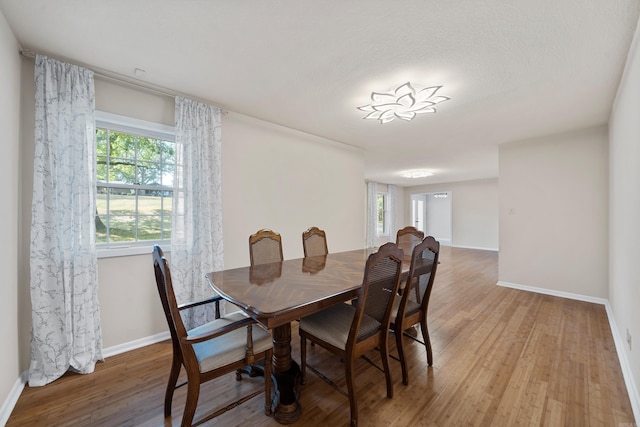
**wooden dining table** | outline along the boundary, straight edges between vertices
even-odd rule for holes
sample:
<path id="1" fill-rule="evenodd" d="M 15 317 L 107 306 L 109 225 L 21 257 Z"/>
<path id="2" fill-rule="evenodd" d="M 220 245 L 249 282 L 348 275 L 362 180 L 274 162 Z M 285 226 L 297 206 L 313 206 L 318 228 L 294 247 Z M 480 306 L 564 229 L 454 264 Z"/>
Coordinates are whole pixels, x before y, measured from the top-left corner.
<path id="1" fill-rule="evenodd" d="M 280 424 L 291 424 L 301 417 L 301 409 L 298 400 L 299 365 L 291 358 L 291 322 L 331 306 L 356 298 L 362 283 L 367 257 L 377 248 L 334 253 L 318 257 L 310 257 L 213 272 L 207 274 L 207 278 L 213 289 L 225 299 L 237 306 L 262 325 L 272 331 L 274 349 L 273 358 L 273 370 L 276 388 L 274 417 Z"/>

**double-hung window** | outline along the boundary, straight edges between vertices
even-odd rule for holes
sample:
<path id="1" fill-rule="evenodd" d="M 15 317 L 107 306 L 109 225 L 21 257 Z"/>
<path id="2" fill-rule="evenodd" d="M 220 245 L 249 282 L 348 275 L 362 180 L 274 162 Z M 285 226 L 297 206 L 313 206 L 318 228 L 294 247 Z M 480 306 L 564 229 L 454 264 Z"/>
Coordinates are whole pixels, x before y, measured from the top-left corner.
<path id="1" fill-rule="evenodd" d="M 96 115 L 96 172 L 97 176 L 96 197 L 96 239 L 99 252 L 112 251 L 120 251 L 124 248 L 147 248 L 154 243 L 169 243 L 171 234 L 173 183 L 176 166 L 175 157 L 175 133 L 173 127 L 98 111 Z"/>

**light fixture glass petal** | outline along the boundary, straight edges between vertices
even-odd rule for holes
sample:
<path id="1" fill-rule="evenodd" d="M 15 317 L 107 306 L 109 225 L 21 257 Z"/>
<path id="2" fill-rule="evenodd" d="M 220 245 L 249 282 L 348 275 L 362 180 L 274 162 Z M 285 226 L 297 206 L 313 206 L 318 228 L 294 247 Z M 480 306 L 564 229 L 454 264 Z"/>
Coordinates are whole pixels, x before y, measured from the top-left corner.
<path id="1" fill-rule="evenodd" d="M 435 105 L 451 98 L 444 96 L 435 96 L 436 92 L 443 86 L 432 86 L 416 91 L 409 81 L 397 87 L 392 93 L 371 92 L 371 104 L 356 108 L 369 113 L 363 118 L 370 119 L 376 119 L 383 123 L 387 123 L 397 118 L 408 121 L 414 118 L 417 113 L 436 113 Z"/>

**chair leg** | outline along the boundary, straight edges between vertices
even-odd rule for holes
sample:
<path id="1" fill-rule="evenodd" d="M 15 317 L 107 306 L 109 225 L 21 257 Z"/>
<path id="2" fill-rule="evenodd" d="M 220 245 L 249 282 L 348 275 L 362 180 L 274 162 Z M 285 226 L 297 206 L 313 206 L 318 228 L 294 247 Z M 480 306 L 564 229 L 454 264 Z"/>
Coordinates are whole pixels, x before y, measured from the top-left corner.
<path id="1" fill-rule="evenodd" d="M 272 404 L 271 399 L 272 377 L 272 350 L 267 352 L 264 362 L 264 370 L 265 392 L 265 415 L 270 416 L 272 412 L 271 408 Z"/>
<path id="2" fill-rule="evenodd" d="M 177 356 L 175 350 L 173 353 L 172 364 L 169 378 L 165 394 L 164 411 L 165 418 L 170 417 L 172 410 L 172 399 L 181 368 L 181 363 Z"/>
<path id="3" fill-rule="evenodd" d="M 301 365 L 301 384 L 303 385 L 305 384 L 306 370 L 306 337 L 302 335 L 300 337 Z"/>
<path id="4" fill-rule="evenodd" d="M 354 378 L 354 364 L 355 362 L 353 356 L 347 355 L 345 358 L 345 377 L 347 386 L 348 394 L 350 405 L 350 425 L 353 427 L 357 426 L 358 422 L 358 411 L 356 397 L 355 393 Z"/>
<path id="5" fill-rule="evenodd" d="M 387 390 L 387 398 L 393 398 L 393 385 L 392 381 L 389 361 L 388 340 L 383 338 L 383 342 L 381 343 L 380 348 L 381 357 L 383 365 Z"/>
<path id="6" fill-rule="evenodd" d="M 197 406 L 199 396 L 200 386 L 198 379 L 191 380 L 193 381 L 188 380 L 187 387 L 188 388 L 186 402 L 183 416 L 181 426 L 184 427 L 190 427 L 192 423 L 195 413 Z"/>
<path id="7" fill-rule="evenodd" d="M 420 321 L 423 339 L 426 349 L 427 354 L 428 366 L 432 366 L 433 363 L 432 348 L 426 321 L 426 317 L 422 317 Z"/>
<path id="8" fill-rule="evenodd" d="M 408 375 L 405 356 L 404 354 L 403 339 L 403 333 L 401 325 L 396 325 L 394 332 L 395 340 L 398 353 L 401 365 L 402 375 L 402 382 L 404 386 L 408 385 Z"/>

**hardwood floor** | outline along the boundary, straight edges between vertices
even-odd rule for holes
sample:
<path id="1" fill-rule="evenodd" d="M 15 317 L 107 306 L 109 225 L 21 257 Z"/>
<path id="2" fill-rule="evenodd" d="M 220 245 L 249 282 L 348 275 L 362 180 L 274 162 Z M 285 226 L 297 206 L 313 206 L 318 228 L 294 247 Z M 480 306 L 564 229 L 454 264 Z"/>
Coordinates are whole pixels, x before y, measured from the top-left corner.
<path id="1" fill-rule="evenodd" d="M 532 293 L 497 286 L 497 254 L 493 252 L 443 247 L 432 296 L 428 320 L 434 353 L 434 367 L 428 368 L 424 347 L 407 339 L 410 386 L 402 386 L 400 364 L 391 360 L 395 397 L 387 400 L 383 374 L 363 360 L 358 363 L 356 386 L 361 426 L 510 426 L 517 425 L 572 426 L 632 426 L 634 421 L 604 306 Z M 25 388 L 6 426 L 159 426 L 179 425 L 186 389 L 179 389 L 174 396 L 173 419 L 164 420 L 162 407 L 165 387 L 170 365 L 171 347 L 168 341 L 105 359 L 90 376 L 70 374 L 45 387 Z M 296 426 L 343 426 L 349 423 L 349 400 L 308 370 L 306 384 L 300 388 L 303 415 Z M 262 387 L 262 378 L 245 378 L 240 382 L 231 375 L 203 386 L 199 407 L 222 406 L 240 396 Z M 263 413 L 263 394 L 205 424 L 212 426 L 277 426 L 275 420 Z M 344 387 L 343 368 L 340 361 L 318 346 L 308 348 L 308 362 Z M 294 324 L 292 348 L 294 357 L 299 357 L 299 338 Z M 370 358 L 378 361 L 374 351 Z"/>

